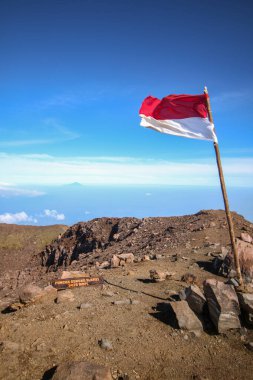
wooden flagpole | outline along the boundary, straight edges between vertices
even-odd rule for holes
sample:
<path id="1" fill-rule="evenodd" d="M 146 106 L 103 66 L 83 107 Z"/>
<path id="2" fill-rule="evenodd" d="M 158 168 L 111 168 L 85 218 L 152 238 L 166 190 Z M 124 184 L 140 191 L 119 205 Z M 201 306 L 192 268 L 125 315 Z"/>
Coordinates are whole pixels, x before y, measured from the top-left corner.
<path id="1" fill-rule="evenodd" d="M 217 142 L 214 142 L 214 147 L 218 169 L 220 182 L 221 186 L 224 203 L 229 231 L 232 248 L 234 256 L 235 270 L 236 268 L 237 278 L 240 286 L 243 285 L 243 281 L 241 273 L 237 248 L 236 246 L 234 230 L 233 225 L 231 214 L 230 212 L 228 198 L 225 183 L 221 161 L 219 147 Z M 210 102 L 209 96 L 207 96 L 207 104 L 210 122 L 213 123 L 213 119 Z M 206 86 L 204 89 L 204 93 L 208 95 L 208 91 Z"/>

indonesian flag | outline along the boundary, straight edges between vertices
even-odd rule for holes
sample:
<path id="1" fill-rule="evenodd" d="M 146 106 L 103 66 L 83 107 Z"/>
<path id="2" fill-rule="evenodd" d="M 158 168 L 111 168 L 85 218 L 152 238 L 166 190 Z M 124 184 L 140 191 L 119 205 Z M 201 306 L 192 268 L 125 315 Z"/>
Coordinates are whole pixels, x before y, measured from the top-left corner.
<path id="1" fill-rule="evenodd" d="M 169 95 L 160 100 L 160 99 L 150 96 L 146 98 L 143 102 L 139 112 L 141 119 L 140 125 L 144 127 L 153 129 L 159 132 L 179 136 L 196 139 L 209 140 L 217 142 L 217 138 L 214 131 L 214 124 L 210 122 L 208 117 L 207 100 L 208 94 L 203 94 L 201 95 Z"/>

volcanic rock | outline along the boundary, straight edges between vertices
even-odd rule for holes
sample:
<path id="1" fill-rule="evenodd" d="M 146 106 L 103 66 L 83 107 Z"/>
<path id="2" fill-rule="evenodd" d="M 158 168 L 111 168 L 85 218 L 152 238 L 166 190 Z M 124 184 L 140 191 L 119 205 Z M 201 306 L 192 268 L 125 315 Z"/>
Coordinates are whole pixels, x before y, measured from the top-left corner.
<path id="1" fill-rule="evenodd" d="M 191 285 L 182 292 L 181 291 L 180 297 L 181 299 L 186 300 L 188 304 L 193 311 L 198 314 L 202 314 L 203 313 L 203 309 L 206 303 L 206 300 L 204 296 L 198 286 L 194 285 Z"/>
<path id="2" fill-rule="evenodd" d="M 150 270 L 150 276 L 151 280 L 156 281 L 154 282 L 159 282 L 164 281 L 168 278 L 172 277 L 175 273 L 167 272 L 163 272 L 155 269 L 151 269 L 153 270 Z"/>
<path id="3" fill-rule="evenodd" d="M 54 301 L 57 297 L 57 291 L 54 287 L 50 285 L 46 287 L 43 289 L 33 284 L 28 284 L 21 289 L 19 293 L 20 302 L 24 304 L 26 304 L 38 302 L 47 302 Z"/>
<path id="4" fill-rule="evenodd" d="M 98 341 L 98 343 L 102 349 L 108 350 L 112 350 L 113 348 L 113 347 L 110 341 L 107 339 L 102 338 L 102 339 Z"/>
<path id="5" fill-rule="evenodd" d="M 73 302 L 75 299 L 74 295 L 72 291 L 67 289 L 68 290 L 62 290 L 58 292 L 58 294 L 56 302 L 59 303 L 69 302 Z"/>
<path id="6" fill-rule="evenodd" d="M 241 233 L 241 238 L 244 242 L 251 243 L 253 242 L 253 238 L 247 233 Z"/>
<path id="7" fill-rule="evenodd" d="M 114 268 L 119 267 L 120 263 L 120 260 L 117 255 L 113 255 L 110 262 L 111 267 Z"/>
<path id="8" fill-rule="evenodd" d="M 170 305 L 176 317 L 179 328 L 188 330 L 195 333 L 197 336 L 203 331 L 203 327 L 201 322 L 200 321 L 191 309 L 186 301 L 182 300 L 183 301 L 171 302 L 170 301 Z"/>
<path id="9" fill-rule="evenodd" d="M 77 362 L 69 362 L 60 364 L 51 378 L 51 380 L 108 380 L 112 380 L 110 369 L 106 367 L 100 365 L 94 364 L 84 361 Z"/>
<path id="10" fill-rule="evenodd" d="M 253 245 L 244 241 L 237 239 L 236 244 L 239 258 L 239 262 L 241 270 L 241 272 L 245 282 L 252 282 L 253 280 Z M 234 263 L 234 256 L 231 250 L 226 256 L 220 268 L 220 269 L 219 273 L 231 276 L 235 276 L 236 275 Z"/>
<path id="11" fill-rule="evenodd" d="M 236 329 L 241 327 L 239 318 L 240 310 L 238 299 L 234 287 L 231 285 L 225 284 L 213 279 L 209 279 L 204 282 L 204 293 L 206 297 L 209 311 L 210 317 L 218 332 L 221 333 L 231 329 Z"/>
<path id="12" fill-rule="evenodd" d="M 253 325 L 253 294 L 247 293 L 242 293 L 238 292 L 237 294 L 238 298 L 242 313 L 244 316 L 248 324 Z"/>

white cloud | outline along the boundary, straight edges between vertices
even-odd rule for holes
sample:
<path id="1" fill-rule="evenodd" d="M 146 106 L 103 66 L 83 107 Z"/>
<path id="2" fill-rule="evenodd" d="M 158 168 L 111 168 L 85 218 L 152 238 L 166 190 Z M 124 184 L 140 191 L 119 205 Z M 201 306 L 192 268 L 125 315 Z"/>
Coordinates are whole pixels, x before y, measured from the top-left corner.
<path id="1" fill-rule="evenodd" d="M 2 184 L 4 183 L 0 184 L 0 197 L 7 198 L 20 196 L 29 197 L 37 197 L 45 194 L 44 192 L 30 189 L 25 189 L 13 186 L 9 184 Z"/>
<path id="2" fill-rule="evenodd" d="M 65 215 L 63 213 L 59 213 L 55 210 L 53 210 L 45 209 L 43 213 L 43 216 L 49 217 L 58 220 L 56 221 L 61 221 L 65 219 Z"/>
<path id="3" fill-rule="evenodd" d="M 150 195 L 151 197 L 152 193 L 148 192 L 144 194 L 146 195 L 145 196 L 149 197 Z"/>
<path id="4" fill-rule="evenodd" d="M 85 209 L 84 214 L 87 215 L 91 214 L 91 212 L 87 210 L 86 211 Z"/>
<path id="5" fill-rule="evenodd" d="M 14 213 L 5 213 L 0 215 L 0 222 L 10 224 L 17 223 L 17 224 L 26 222 L 36 223 L 38 222 L 37 219 L 31 216 L 27 215 L 27 213 L 23 211 L 22 212 Z"/>
<path id="6" fill-rule="evenodd" d="M 33 184 L 40 185 L 57 185 L 76 182 L 89 185 L 177 185 L 212 186 L 219 185 L 218 173 L 216 163 L 214 158 L 208 159 L 199 159 L 179 161 L 172 161 L 149 159 L 144 159 L 129 157 L 57 157 L 18 155 L 5 154 L 0 154 L 1 175 L 5 182 L 12 183 L 17 183 L 21 186 Z M 227 184 L 231 186 L 244 186 L 253 187 L 253 157 L 230 157 L 222 160 L 225 177 Z"/>
<path id="7" fill-rule="evenodd" d="M 68 128 L 64 125 L 56 118 L 46 118 L 36 126 L 35 129 L 41 131 L 38 138 L 36 133 L 36 138 L 32 137 L 34 131 L 29 131 L 31 135 L 26 131 L 21 129 L 16 131 L 17 138 L 14 140 L 4 140 L 0 141 L 0 147 L 14 147 L 36 145 L 43 145 L 50 144 L 72 140 L 77 139 L 80 135 L 71 129 Z M 28 137 L 23 139 L 25 133 Z M 20 135 L 20 138 L 17 136 Z"/>

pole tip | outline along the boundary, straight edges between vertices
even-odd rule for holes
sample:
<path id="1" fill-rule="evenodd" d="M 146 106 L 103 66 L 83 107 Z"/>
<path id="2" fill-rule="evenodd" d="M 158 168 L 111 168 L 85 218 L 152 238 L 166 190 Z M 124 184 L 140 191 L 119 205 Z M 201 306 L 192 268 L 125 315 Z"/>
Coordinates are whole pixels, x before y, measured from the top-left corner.
<path id="1" fill-rule="evenodd" d="M 207 86 L 204 86 L 204 93 L 207 94 L 208 94 L 208 91 Z"/>

